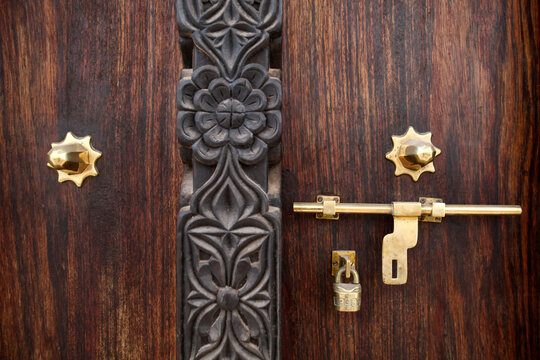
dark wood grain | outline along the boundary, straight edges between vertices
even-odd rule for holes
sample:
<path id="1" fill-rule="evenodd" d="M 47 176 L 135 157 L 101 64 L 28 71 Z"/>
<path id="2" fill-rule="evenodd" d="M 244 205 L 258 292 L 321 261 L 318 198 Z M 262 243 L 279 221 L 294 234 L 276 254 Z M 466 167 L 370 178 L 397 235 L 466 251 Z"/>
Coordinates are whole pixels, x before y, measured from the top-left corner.
<path id="1" fill-rule="evenodd" d="M 283 254 L 282 359 L 421 358 L 539 358 L 539 201 L 538 88 L 539 7 L 537 1 L 420 1 L 284 1 L 283 58 Z M 180 56 L 173 1 L 3 1 L 0 6 L 0 198 L 0 359 L 176 358 L 175 223 L 182 168 L 174 133 L 174 98 L 180 73 Z M 343 216 L 339 222 L 317 222 L 309 215 L 292 215 L 292 201 L 313 199 L 318 193 L 337 193 L 346 201 L 383 202 L 414 199 L 423 195 L 440 196 L 450 203 L 520 203 L 525 211 L 520 218 L 448 217 L 440 224 L 421 224 L 418 245 L 409 252 L 409 280 L 406 286 L 386 286 L 381 282 L 381 238 L 393 229 L 390 216 Z M 92 135 L 95 146 L 105 154 L 97 163 L 101 174 L 78 189 L 72 184 L 58 184 L 54 172 L 44 166 L 50 143 L 61 139 L 69 129 L 78 135 Z M 393 178 L 393 165 L 383 157 L 391 147 L 390 136 L 404 131 L 408 125 L 433 132 L 433 141 L 444 152 L 435 160 L 436 174 L 424 174 L 416 185 L 408 178 Z M 357 249 L 363 293 L 360 314 L 339 314 L 333 310 L 329 258 L 331 249 Z"/>
<path id="2" fill-rule="evenodd" d="M 0 151 L 3 155 L 0 167 L 0 359 L 155 359 L 176 358 L 176 309 L 175 222 L 182 168 L 174 128 L 175 85 L 180 75 L 180 52 L 174 14 L 174 1 L 2 1 L 0 11 Z M 87 180 L 81 189 L 70 183 L 57 184 L 56 173 L 46 167 L 46 156 L 51 142 L 63 139 L 68 130 L 80 136 L 91 135 L 96 148 L 104 152 L 97 164 L 101 175 Z"/>
<path id="3" fill-rule="evenodd" d="M 538 226 L 539 188 L 538 67 L 539 23 L 537 2 L 496 0 L 468 1 L 313 1 L 293 0 L 285 2 L 283 37 L 283 201 L 283 358 L 287 359 L 514 358 L 539 358 L 539 234 Z M 448 217 L 440 224 L 421 224 L 418 245 L 409 252 L 409 277 L 406 286 L 384 286 L 381 277 L 381 245 L 383 236 L 393 230 L 390 216 L 343 216 L 339 222 L 321 222 L 308 215 L 291 214 L 292 201 L 312 201 L 317 194 L 339 194 L 343 201 L 371 202 L 412 201 L 421 196 L 440 196 L 448 203 L 522 204 L 522 217 Z M 435 161 L 436 174 L 424 174 L 416 184 L 407 177 L 394 178 L 392 164 L 383 157 L 391 148 L 391 135 L 404 133 L 408 125 L 433 133 L 433 141 L 443 152 Z M 356 249 L 359 255 L 358 264 L 363 288 L 361 312 L 354 314 L 340 314 L 333 309 L 329 258 L 332 249 Z"/>

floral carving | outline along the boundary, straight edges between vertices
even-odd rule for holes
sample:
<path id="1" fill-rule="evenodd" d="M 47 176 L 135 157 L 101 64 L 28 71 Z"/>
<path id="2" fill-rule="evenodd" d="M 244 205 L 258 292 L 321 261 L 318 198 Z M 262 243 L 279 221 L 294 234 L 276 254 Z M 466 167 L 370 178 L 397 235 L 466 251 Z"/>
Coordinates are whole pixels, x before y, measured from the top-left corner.
<path id="1" fill-rule="evenodd" d="M 182 55 L 194 69 L 184 69 L 177 89 L 177 135 L 183 147 L 192 150 L 182 152 L 182 158 L 187 163 L 181 199 L 181 209 L 178 221 L 178 300 L 179 358 L 192 359 L 277 359 L 280 355 L 279 340 L 280 274 L 280 208 L 270 206 L 269 195 L 263 189 L 272 189 L 274 202 L 278 195 L 280 184 L 279 179 L 268 180 L 269 166 L 276 166 L 281 130 L 281 90 L 279 69 L 269 69 L 269 60 L 279 58 L 269 50 L 270 41 L 278 44 L 282 18 L 282 0 L 176 0 L 177 16 L 181 34 Z"/>
<path id="2" fill-rule="evenodd" d="M 273 0 L 179 0 L 177 4 L 177 14 L 178 22 L 183 33 L 192 37 L 195 44 L 200 50 L 213 60 L 214 64 L 219 67 L 224 77 L 230 80 L 237 78 L 246 61 L 255 53 L 268 44 L 269 33 L 281 28 L 281 1 Z"/>
<path id="3" fill-rule="evenodd" d="M 279 109 L 281 102 L 281 88 L 279 79 L 269 76 L 267 71 L 259 64 L 250 64 L 244 68 L 239 78 L 232 82 L 220 77 L 218 69 L 210 65 L 203 66 L 193 72 L 192 76 L 182 77 L 177 90 L 179 112 L 177 116 L 177 134 L 181 143 L 188 147 L 192 147 L 195 158 L 202 163 L 210 165 L 216 164 L 224 148 L 230 144 L 237 149 L 239 160 L 245 164 L 253 164 L 258 162 L 267 154 L 267 148 L 279 142 L 281 131 L 281 115 Z"/>
<path id="4" fill-rule="evenodd" d="M 271 301 L 276 288 L 274 260 L 276 217 L 268 213 L 268 205 L 265 193 L 246 177 L 235 158 L 233 148 L 227 147 L 211 180 L 195 196 L 192 202 L 192 212 L 196 214 L 186 222 L 184 229 L 184 252 L 187 256 L 186 272 L 187 284 L 184 292 L 187 299 L 185 305 L 186 321 L 184 329 L 191 345 L 184 355 L 192 359 L 237 358 L 272 359 L 274 337 L 270 335 L 276 310 Z"/>
<path id="5" fill-rule="evenodd" d="M 183 33 L 192 33 L 208 25 L 220 22 L 241 21 L 257 26 L 258 28 L 267 32 L 273 32 L 281 28 L 281 16 L 282 6 L 281 1 L 271 0 L 177 0 L 177 20 Z"/>
<path id="6" fill-rule="evenodd" d="M 213 60 L 221 70 L 226 79 L 233 79 L 237 77 L 243 65 L 249 57 L 268 43 L 268 34 L 247 23 L 234 21 L 230 23 L 216 23 L 200 31 L 193 34 L 193 40 L 201 50 Z"/>

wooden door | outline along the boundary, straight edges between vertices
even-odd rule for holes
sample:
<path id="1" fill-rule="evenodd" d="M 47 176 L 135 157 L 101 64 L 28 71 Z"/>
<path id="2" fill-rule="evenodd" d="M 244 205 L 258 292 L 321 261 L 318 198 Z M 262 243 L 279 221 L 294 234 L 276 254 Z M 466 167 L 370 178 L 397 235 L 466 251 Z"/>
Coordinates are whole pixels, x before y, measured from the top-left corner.
<path id="1" fill-rule="evenodd" d="M 538 87 L 538 3 L 534 1 L 418 1 L 284 0 L 282 39 L 282 192 L 281 355 L 282 359 L 423 358 L 539 358 L 538 243 L 539 172 Z M 182 336 L 177 326 L 177 276 L 176 225 L 183 169 L 175 128 L 175 94 L 183 63 L 173 1 L 5 1 L 0 5 L 0 172 L 0 359 L 182 359 L 176 340 Z M 312 201 L 317 194 L 338 194 L 344 201 L 371 202 L 412 201 L 421 196 L 437 196 L 449 203 L 521 204 L 524 213 L 519 217 L 446 217 L 441 224 L 421 224 L 418 245 L 409 252 L 409 279 L 405 286 L 387 286 L 381 280 L 381 238 L 392 231 L 392 217 L 376 215 L 345 215 L 337 222 L 326 222 L 292 212 L 292 201 Z M 104 154 L 97 164 L 100 176 L 88 179 L 80 189 L 71 183 L 57 183 L 55 172 L 45 166 L 50 143 L 61 140 L 67 132 L 92 136 L 93 145 Z M 417 183 L 393 175 L 393 165 L 383 157 L 392 148 L 391 136 L 403 133 L 409 125 L 433 133 L 433 141 L 443 152 L 435 161 L 436 173 L 423 175 Z M 363 292 L 361 312 L 343 315 L 333 310 L 330 252 L 337 249 L 356 249 Z"/>
<path id="2" fill-rule="evenodd" d="M 283 135 L 283 359 L 362 359 L 441 358 L 456 359 L 535 358 L 539 357 L 538 246 L 539 169 L 538 86 L 538 3 L 522 1 L 311 1 L 293 0 L 285 2 L 283 37 L 284 130 Z M 420 196 L 441 197 L 446 203 L 475 204 L 521 204 L 524 213 L 519 217 L 445 217 L 441 224 L 420 223 L 418 245 L 408 251 L 409 277 L 406 285 L 386 286 L 381 279 L 381 248 L 383 235 L 392 232 L 392 216 L 373 215 L 342 215 L 340 221 L 319 221 L 311 215 L 291 213 L 292 201 L 314 201 L 317 194 L 337 194 L 345 202 L 388 203 L 395 201 L 417 201 Z M 402 135 L 410 124 L 420 131 L 432 131 L 433 141 L 443 152 L 435 160 L 436 173 L 424 173 L 416 184 L 408 176 L 394 177 L 394 165 L 384 157 L 392 148 L 391 135 Z M 336 249 L 356 249 L 362 289 L 362 308 L 357 314 L 338 313 L 333 309 L 329 254 Z"/>
<path id="3" fill-rule="evenodd" d="M 171 359 L 176 357 L 176 311 L 175 224 L 182 168 L 174 131 L 175 83 L 180 73 L 181 61 L 174 15 L 174 1 L 2 1 L 0 7 L 0 149 L 2 153 L 0 203 L 0 359 Z M 51 142 L 61 141 L 69 130 L 79 136 L 91 135 L 94 147 L 104 153 L 97 163 L 99 176 L 88 178 L 80 189 L 70 182 L 58 184 L 56 172 L 46 167 Z"/>

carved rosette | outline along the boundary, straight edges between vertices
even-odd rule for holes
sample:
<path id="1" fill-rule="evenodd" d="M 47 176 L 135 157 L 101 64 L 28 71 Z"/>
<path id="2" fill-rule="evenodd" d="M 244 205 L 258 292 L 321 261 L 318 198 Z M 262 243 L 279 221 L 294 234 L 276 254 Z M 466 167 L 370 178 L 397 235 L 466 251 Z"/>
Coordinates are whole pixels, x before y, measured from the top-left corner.
<path id="1" fill-rule="evenodd" d="M 180 81 L 177 92 L 178 96 L 177 134 L 182 144 L 193 149 L 193 154 L 199 162 L 210 165 L 216 164 L 223 149 L 230 144 L 238 154 L 240 161 L 245 164 L 254 164 L 260 162 L 267 153 L 268 146 L 276 145 L 280 141 L 281 129 L 281 114 L 279 110 L 281 103 L 281 86 L 278 78 L 270 77 L 263 66 L 256 64 L 249 64 L 244 67 L 239 78 L 231 82 L 221 78 L 217 67 L 209 65 L 202 66 L 191 74 L 186 74 Z"/>
<path id="2" fill-rule="evenodd" d="M 280 167 L 275 155 L 279 148 L 281 132 L 281 87 L 278 69 L 270 69 L 270 45 L 278 39 L 281 26 L 281 0 L 177 0 L 177 13 L 185 64 L 192 65 L 192 69 L 184 69 L 177 89 L 177 135 L 182 147 L 185 168 L 181 194 L 181 208 L 178 223 L 178 319 L 179 359 L 279 359 L 280 244 L 279 176 L 270 180 L 267 175 Z M 266 193 L 265 188 L 278 193 Z"/>

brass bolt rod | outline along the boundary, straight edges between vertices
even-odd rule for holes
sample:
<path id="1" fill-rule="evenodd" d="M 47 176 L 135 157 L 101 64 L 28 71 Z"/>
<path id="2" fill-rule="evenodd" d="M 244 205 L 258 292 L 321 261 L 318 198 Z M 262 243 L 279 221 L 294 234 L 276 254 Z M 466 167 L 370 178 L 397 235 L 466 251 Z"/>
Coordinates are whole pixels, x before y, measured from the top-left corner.
<path id="1" fill-rule="evenodd" d="M 445 215 L 519 215 L 523 212 L 519 205 L 445 205 Z M 389 204 L 350 203 L 336 203 L 334 212 L 342 214 L 348 213 L 353 214 L 385 214 L 392 215 L 393 205 Z M 293 205 L 293 211 L 303 213 L 323 213 L 323 204 L 311 202 L 295 202 Z M 426 204 L 422 206 L 422 214 L 432 214 L 432 204 Z"/>
<path id="2" fill-rule="evenodd" d="M 519 215 L 523 212 L 521 206 L 517 205 L 445 205 L 445 215 Z M 424 209 L 422 206 L 422 213 Z"/>

